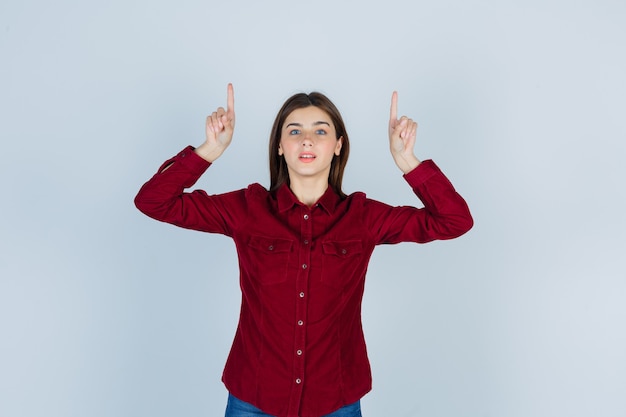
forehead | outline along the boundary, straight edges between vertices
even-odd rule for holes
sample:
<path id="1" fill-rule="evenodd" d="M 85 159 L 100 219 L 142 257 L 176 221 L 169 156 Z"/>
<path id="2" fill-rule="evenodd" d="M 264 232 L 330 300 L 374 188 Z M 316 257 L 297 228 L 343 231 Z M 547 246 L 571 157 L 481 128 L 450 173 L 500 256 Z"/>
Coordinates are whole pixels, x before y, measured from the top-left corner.
<path id="1" fill-rule="evenodd" d="M 317 107 L 313 106 L 309 106 L 304 108 L 300 108 L 292 111 L 286 118 L 283 126 L 286 126 L 290 123 L 298 123 L 303 125 L 307 125 L 312 124 L 319 121 L 327 122 L 331 126 L 333 126 L 332 120 L 330 116 L 323 110 Z"/>

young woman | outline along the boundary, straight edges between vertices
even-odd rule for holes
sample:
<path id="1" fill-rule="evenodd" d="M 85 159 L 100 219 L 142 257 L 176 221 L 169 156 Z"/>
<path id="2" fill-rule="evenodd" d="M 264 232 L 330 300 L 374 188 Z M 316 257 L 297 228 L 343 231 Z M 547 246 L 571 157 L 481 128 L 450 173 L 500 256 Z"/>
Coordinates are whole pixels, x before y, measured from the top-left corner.
<path id="1" fill-rule="evenodd" d="M 140 190 L 135 200 L 137 208 L 152 218 L 186 228 L 230 236 L 235 242 L 239 259 L 242 302 L 239 323 L 222 379 L 229 392 L 226 416 L 271 416 L 286 417 L 361 416 L 359 400 L 371 389 L 371 375 L 361 323 L 361 304 L 368 261 L 376 245 L 403 242 L 424 242 L 457 237 L 471 229 L 473 221 L 466 203 L 432 160 L 419 161 L 414 154 L 417 124 L 407 117 L 397 118 L 397 92 L 392 95 L 389 134 L 391 156 L 425 208 L 394 207 L 369 199 L 362 193 L 344 194 L 341 187 L 343 172 L 349 155 L 349 139 L 340 113 L 328 98 L 319 93 L 297 94 L 287 100 L 278 113 L 271 132 L 269 148 L 271 183 L 269 191 L 257 183 L 244 189 L 220 195 L 210 195 L 200 190 L 186 192 L 230 144 L 235 126 L 234 91 L 229 84 L 226 109 L 219 108 L 206 120 L 206 141 L 197 148 L 188 147 L 163 164 L 156 173 Z"/>

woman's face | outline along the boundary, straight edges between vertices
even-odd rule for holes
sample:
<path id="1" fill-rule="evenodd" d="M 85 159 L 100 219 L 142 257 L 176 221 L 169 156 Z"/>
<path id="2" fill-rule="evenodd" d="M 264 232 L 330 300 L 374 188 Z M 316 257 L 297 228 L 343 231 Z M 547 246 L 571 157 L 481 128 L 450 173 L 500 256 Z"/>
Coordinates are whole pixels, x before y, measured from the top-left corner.
<path id="1" fill-rule="evenodd" d="M 310 178 L 328 180 L 332 160 L 334 156 L 340 154 L 342 143 L 342 138 L 337 139 L 334 125 L 328 114 L 315 106 L 311 106 L 295 110 L 286 117 L 281 132 L 281 137 L 278 150 L 279 154 L 284 156 L 291 181 L 297 178 Z"/>

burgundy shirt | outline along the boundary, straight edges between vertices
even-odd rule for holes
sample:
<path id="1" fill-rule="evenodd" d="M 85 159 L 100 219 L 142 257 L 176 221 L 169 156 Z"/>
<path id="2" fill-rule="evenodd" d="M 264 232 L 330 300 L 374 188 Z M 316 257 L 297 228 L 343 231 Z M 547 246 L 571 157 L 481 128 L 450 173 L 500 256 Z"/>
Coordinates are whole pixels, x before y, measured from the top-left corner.
<path id="1" fill-rule="evenodd" d="M 222 379 L 230 393 L 272 415 L 283 417 L 320 417 L 358 400 L 371 389 L 371 374 L 361 322 L 361 305 L 368 262 L 376 245 L 455 238 L 472 228 L 473 221 L 465 201 L 433 162 L 427 159 L 404 177 L 425 207 L 393 207 L 367 198 L 359 191 L 342 200 L 330 187 L 314 206 L 309 207 L 299 202 L 286 185 L 271 193 L 257 183 L 244 189 L 220 195 L 210 195 L 200 190 L 187 192 L 210 165 L 193 151 L 193 147 L 188 147 L 163 164 L 159 170 L 141 189 L 135 199 L 136 207 L 150 217 L 182 227 L 207 232 L 224 234 L 233 238 L 238 253 L 242 299 L 239 323 Z"/>

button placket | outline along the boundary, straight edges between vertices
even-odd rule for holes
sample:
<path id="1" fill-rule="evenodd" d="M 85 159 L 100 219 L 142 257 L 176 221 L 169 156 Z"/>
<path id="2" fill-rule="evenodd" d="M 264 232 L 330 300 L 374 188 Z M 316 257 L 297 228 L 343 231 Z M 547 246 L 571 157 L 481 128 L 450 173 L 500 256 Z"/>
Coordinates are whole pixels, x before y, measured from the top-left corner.
<path id="1" fill-rule="evenodd" d="M 296 299 L 295 322 L 296 326 L 295 330 L 294 369 L 294 381 L 300 391 L 302 388 L 302 382 L 304 378 L 304 366 L 306 331 L 307 300 L 305 296 L 307 290 L 310 273 L 311 248 L 312 226 L 312 217 L 308 207 L 301 207 L 300 238 L 299 252 L 298 256 L 300 267 L 296 281 L 295 295 Z"/>

